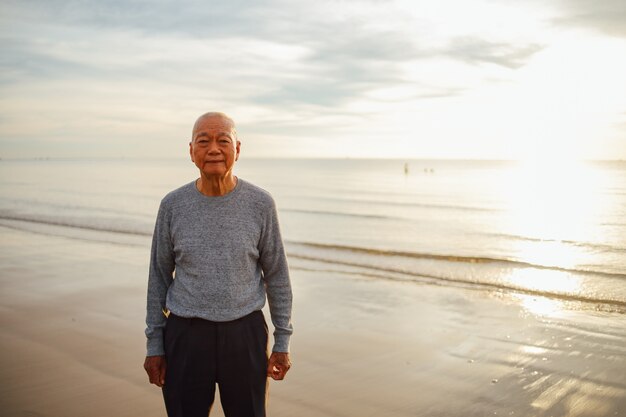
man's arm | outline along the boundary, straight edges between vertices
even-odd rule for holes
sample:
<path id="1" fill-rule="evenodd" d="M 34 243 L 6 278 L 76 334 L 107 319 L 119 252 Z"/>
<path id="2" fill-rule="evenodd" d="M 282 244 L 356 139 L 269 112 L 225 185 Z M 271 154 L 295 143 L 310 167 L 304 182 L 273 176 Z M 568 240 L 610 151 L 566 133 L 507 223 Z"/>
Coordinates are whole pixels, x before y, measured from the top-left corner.
<path id="1" fill-rule="evenodd" d="M 164 313 L 167 291 L 172 282 L 175 265 L 173 247 L 170 234 L 170 214 L 162 201 L 157 217 L 152 243 L 147 293 L 146 333 L 147 341 L 147 354 L 144 367 L 152 383 L 161 386 L 164 382 L 166 365 L 165 367 L 163 340 L 163 331 L 166 321 Z"/>
<path id="2" fill-rule="evenodd" d="M 274 201 L 268 209 L 265 218 L 265 222 L 259 248 L 260 260 L 265 280 L 271 319 L 275 329 L 274 334 L 274 345 L 272 349 L 273 353 L 270 359 L 270 366 L 267 373 L 271 376 L 275 375 L 281 379 L 290 366 L 288 354 L 289 350 L 289 340 L 293 331 L 291 321 L 292 299 L 292 291 L 285 251 L 280 231 L 276 209 Z M 273 366 L 283 371 L 275 373 Z"/>

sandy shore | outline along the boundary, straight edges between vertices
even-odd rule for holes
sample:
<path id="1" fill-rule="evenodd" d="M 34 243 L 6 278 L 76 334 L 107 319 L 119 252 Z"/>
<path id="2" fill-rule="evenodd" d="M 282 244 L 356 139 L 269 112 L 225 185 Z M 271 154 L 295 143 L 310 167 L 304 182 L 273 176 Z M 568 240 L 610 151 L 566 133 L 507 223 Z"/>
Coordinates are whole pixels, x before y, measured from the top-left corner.
<path id="1" fill-rule="evenodd" d="M 325 267 L 293 259 L 292 263 L 295 300 L 292 358 L 294 366 L 285 382 L 271 382 L 270 416 L 622 416 L 626 413 L 626 316 L 564 306 L 555 301 L 455 288 L 380 280 L 334 271 L 311 271 Z M 149 240 L 142 238 L 128 244 L 115 244 L 15 230 L 0 225 L 0 320 L 3 330 L 0 336 L 1 363 L 0 414 L 12 417 L 125 416 L 165 416 L 159 389 L 148 384 L 142 366 L 144 355 L 144 303 Z M 217 404 L 212 415 L 223 415 Z"/>

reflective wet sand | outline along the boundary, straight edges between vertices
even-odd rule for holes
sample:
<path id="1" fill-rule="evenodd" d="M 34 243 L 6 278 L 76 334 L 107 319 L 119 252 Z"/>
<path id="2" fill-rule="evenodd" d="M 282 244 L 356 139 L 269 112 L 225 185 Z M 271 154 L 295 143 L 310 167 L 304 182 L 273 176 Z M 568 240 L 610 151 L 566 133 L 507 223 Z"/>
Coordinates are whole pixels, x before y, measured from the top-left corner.
<path id="1" fill-rule="evenodd" d="M 626 411 L 626 315 L 572 307 L 532 295 L 377 279 L 349 271 L 315 268 L 300 259 L 291 259 L 295 298 L 292 368 L 285 382 L 271 382 L 269 410 L 271 416 L 503 416 L 622 416 Z M 149 238 L 115 244 L 13 229 L 0 226 L 0 321 L 4 330 L 0 337 L 1 365 L 0 408 L 5 416 L 165 416 L 159 389 L 149 385 L 142 367 L 144 353 L 144 305 Z M 222 415 L 217 404 L 212 415 Z"/>

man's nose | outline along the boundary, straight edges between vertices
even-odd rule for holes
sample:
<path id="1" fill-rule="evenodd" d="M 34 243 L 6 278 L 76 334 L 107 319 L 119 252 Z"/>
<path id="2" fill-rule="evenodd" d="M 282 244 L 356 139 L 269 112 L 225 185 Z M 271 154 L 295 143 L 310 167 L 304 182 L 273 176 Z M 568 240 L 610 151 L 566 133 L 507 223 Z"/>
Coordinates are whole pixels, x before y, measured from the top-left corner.
<path id="1" fill-rule="evenodd" d="M 209 144 L 207 149 L 207 153 L 210 154 L 214 154 L 219 153 L 219 148 L 217 142 L 218 141 L 209 141 Z"/>

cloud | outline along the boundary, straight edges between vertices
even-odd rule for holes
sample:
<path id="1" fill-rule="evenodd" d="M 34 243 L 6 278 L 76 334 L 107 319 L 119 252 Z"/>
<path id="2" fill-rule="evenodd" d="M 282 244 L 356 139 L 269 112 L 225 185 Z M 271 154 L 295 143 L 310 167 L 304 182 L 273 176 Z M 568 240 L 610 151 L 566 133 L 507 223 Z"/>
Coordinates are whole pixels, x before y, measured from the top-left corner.
<path id="1" fill-rule="evenodd" d="M 5 15 L 12 15 L 19 23 L 54 21 L 57 25 L 82 26 L 107 30 L 130 29 L 149 34 L 178 33 L 190 33 L 198 36 L 213 37 L 217 35 L 230 36 L 244 32 L 248 28 L 253 28 L 263 21 L 258 18 L 258 12 L 270 3 L 262 0 L 251 2 L 243 0 L 234 0 L 227 2 L 209 2 L 197 0 L 188 0 L 183 2 L 156 0 L 110 0 L 106 1 L 56 0 L 41 0 L 29 1 L 27 5 L 20 1 L 12 0 L 4 0 L 2 7 Z"/>
<path id="2" fill-rule="evenodd" d="M 604 0 L 600 1 L 590 0 L 563 0 L 561 3 L 563 17 L 554 18 L 553 22 L 559 25 L 581 27 L 586 27 L 611 36 L 620 37 L 626 37 L 626 2 L 622 0 Z"/>
<path id="3" fill-rule="evenodd" d="M 223 90 L 225 81 L 237 80 L 237 84 L 261 86 L 250 90 L 251 99 L 257 103 L 282 105 L 300 100 L 325 106 L 343 103 L 351 97 L 357 97 L 373 86 L 401 80 L 396 63 L 416 56 L 416 49 L 398 32 L 371 33 L 362 21 L 345 18 L 327 19 L 317 11 L 298 13 L 300 7 L 274 1 L 215 3 L 192 1 L 186 3 L 142 1 L 73 2 L 49 0 L 29 3 L 29 10 L 20 2 L 3 2 L 5 28 L 0 43 L 6 52 L 0 62 L 4 82 L 15 82 L 19 76 L 31 78 L 89 77 L 101 81 L 117 76 L 126 79 L 141 75 L 171 81 L 176 73 L 186 73 L 185 77 L 175 81 L 184 84 L 200 79 L 216 81 Z M 288 60 L 271 51 L 280 48 L 287 50 Z M 289 49 L 306 51 L 289 55 Z M 225 67 L 230 74 L 224 75 Z"/>
<path id="4" fill-rule="evenodd" d="M 402 64 L 413 59 L 416 54 L 408 52 L 400 53 L 401 44 L 396 44 L 390 36 L 386 39 L 371 34 L 371 40 L 357 36 L 346 34 L 337 42 L 313 42 L 309 45 L 310 53 L 303 57 L 300 63 L 292 68 L 280 71 L 283 79 L 277 81 L 274 89 L 254 98 L 258 103 L 269 104 L 291 105 L 301 102 L 322 106 L 337 106 L 361 98 L 369 91 L 383 86 L 409 84 L 408 80 L 403 76 Z"/>
<path id="5" fill-rule="evenodd" d="M 509 44 L 500 42 L 492 42 L 482 39 L 474 37 L 454 38 L 445 52 L 453 58 L 472 64 L 491 63 L 511 69 L 516 69 L 524 66 L 533 55 L 543 49 L 543 46 L 535 43 L 520 45 Z"/>
<path id="6" fill-rule="evenodd" d="M 64 77 L 85 78 L 116 82 L 139 78 L 178 84 L 185 88 L 211 86 L 224 97 L 233 96 L 226 87 L 242 92 L 247 89 L 246 99 L 263 106 L 311 105 L 336 107 L 364 97 L 371 91 L 383 87 L 404 86 L 410 89 L 423 88 L 414 97 L 442 97 L 463 91 L 456 85 L 434 87 L 408 79 L 402 66 L 407 63 L 443 56 L 473 65 L 486 62 L 513 69 L 518 68 L 540 48 L 536 45 L 516 46 L 480 40 L 476 37 L 455 39 L 447 46 L 420 45 L 420 37 L 406 31 L 411 23 L 401 10 L 366 2 L 350 7 L 333 2 L 323 2 L 311 5 L 272 0 L 250 2 L 244 1 L 207 3 L 199 0 L 185 2 L 136 0 L 132 1 L 113 0 L 104 2 L 44 0 L 30 3 L 28 10 L 20 1 L 6 2 L 3 7 L 13 16 L 0 44 L 8 51 L 1 63 L 4 82 L 16 80 L 17 72 L 26 77 L 60 78 Z M 17 34 L 5 35 L 13 28 Z"/>

